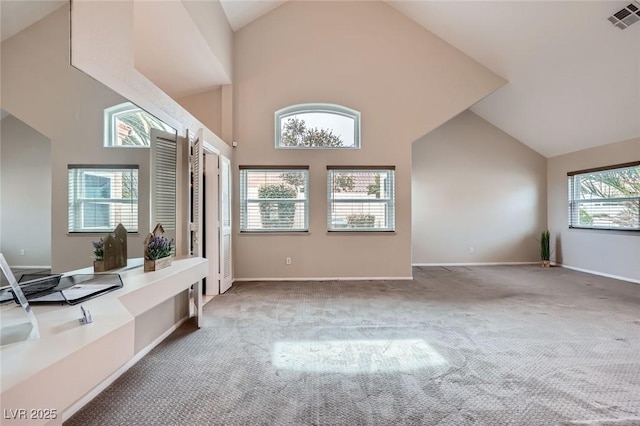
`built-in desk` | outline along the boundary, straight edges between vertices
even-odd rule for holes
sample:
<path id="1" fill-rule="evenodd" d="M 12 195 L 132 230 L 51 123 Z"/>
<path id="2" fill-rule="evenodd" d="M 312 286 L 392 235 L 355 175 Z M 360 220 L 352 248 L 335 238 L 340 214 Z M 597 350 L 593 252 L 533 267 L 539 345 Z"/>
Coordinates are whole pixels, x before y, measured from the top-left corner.
<path id="1" fill-rule="evenodd" d="M 156 272 L 143 272 L 142 259 L 131 259 L 126 269 L 108 271 L 120 273 L 123 283 L 123 288 L 84 302 L 82 306 L 91 312 L 94 322 L 87 325 L 81 325 L 78 320 L 81 316 L 80 305 L 32 305 L 40 330 L 40 339 L 11 344 L 0 348 L 1 374 L 1 413 L 0 422 L 4 425 L 59 424 L 78 409 L 83 400 L 116 374 L 120 374 L 127 363 L 135 362 L 142 351 L 136 351 L 135 342 L 136 319 L 160 304 L 185 291 L 195 284 L 194 295 L 195 314 L 199 325 L 202 305 L 200 282 L 208 273 L 207 259 L 187 257 L 174 260 L 171 266 Z M 6 320 L 12 316 L 22 314 L 17 305 L 2 306 L 2 317 Z M 93 273 L 92 267 L 68 273 L 70 274 Z M 37 419 L 51 413 L 55 410 L 55 419 Z"/>

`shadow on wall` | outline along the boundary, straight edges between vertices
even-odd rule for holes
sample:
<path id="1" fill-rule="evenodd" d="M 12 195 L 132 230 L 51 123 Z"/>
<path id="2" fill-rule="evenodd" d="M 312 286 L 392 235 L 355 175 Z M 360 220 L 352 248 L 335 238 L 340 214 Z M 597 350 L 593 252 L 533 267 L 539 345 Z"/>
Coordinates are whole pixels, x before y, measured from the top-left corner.
<path id="1" fill-rule="evenodd" d="M 563 263 L 562 252 L 561 235 L 559 234 L 558 233 L 555 239 L 555 252 L 554 250 L 555 256 L 555 261 L 558 265 Z M 554 249 L 553 247 L 552 250 Z"/>
<path id="2" fill-rule="evenodd" d="M 7 115 L 2 121 L 0 143 L 0 194 L 1 202 L 0 211 L 2 235 L 0 239 L 0 247 L 9 265 L 25 267 L 51 267 L 51 140 L 47 137 L 13 115 Z"/>

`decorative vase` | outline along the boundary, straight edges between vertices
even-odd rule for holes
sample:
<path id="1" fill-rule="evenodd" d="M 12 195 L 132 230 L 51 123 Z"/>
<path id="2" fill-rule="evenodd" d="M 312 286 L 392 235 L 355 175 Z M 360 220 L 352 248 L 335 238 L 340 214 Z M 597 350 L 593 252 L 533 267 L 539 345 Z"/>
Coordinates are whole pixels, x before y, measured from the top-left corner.
<path id="1" fill-rule="evenodd" d="M 547 268 L 551 267 L 550 266 L 550 261 L 548 260 L 542 260 L 541 262 L 541 266 Z"/>
<path id="2" fill-rule="evenodd" d="M 171 265 L 172 261 L 171 255 L 166 257 L 154 260 L 146 259 L 144 261 L 144 271 L 146 272 L 157 271 L 162 269 Z"/>
<path id="3" fill-rule="evenodd" d="M 104 260 L 94 260 L 93 265 L 94 272 L 105 272 L 106 269 L 105 268 Z"/>

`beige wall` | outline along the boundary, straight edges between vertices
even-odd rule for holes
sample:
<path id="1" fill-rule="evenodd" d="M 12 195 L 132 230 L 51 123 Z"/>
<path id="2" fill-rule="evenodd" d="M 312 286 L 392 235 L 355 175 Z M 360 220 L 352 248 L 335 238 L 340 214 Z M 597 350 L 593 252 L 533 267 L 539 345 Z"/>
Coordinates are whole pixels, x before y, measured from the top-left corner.
<path id="1" fill-rule="evenodd" d="M 548 219 L 552 240 L 556 242 L 555 258 L 557 262 L 566 266 L 618 277 L 640 282 L 640 235 L 636 232 L 568 229 L 568 187 L 567 172 L 624 163 L 640 159 L 640 137 L 630 140 L 589 149 L 551 158 L 548 161 Z"/>
<path id="2" fill-rule="evenodd" d="M 203 36 L 215 56 L 220 63 L 226 74 L 229 80 L 231 80 L 232 72 L 233 32 L 228 22 L 224 11 L 219 1 L 182 0 L 184 7 L 196 26 Z"/>
<path id="3" fill-rule="evenodd" d="M 128 236 L 129 257 L 141 257 L 145 230 L 149 229 L 149 151 L 145 149 L 103 149 L 103 109 L 126 100 L 88 76 L 69 65 L 69 11 L 64 5 L 59 10 L 2 43 L 2 108 L 51 139 L 52 192 L 51 219 L 51 266 L 56 273 L 90 266 L 92 253 L 91 242 L 101 235 L 68 235 L 68 164 L 139 164 L 139 228 L 142 233 Z"/>
<path id="4" fill-rule="evenodd" d="M 189 96 L 178 98 L 177 102 L 183 106 L 188 111 L 218 136 L 222 136 L 222 87 Z"/>
<path id="5" fill-rule="evenodd" d="M 533 262 L 539 260 L 537 236 L 546 226 L 546 158 L 539 154 L 470 111 L 466 111 L 414 143 L 412 150 L 412 211 L 413 231 L 412 258 L 414 264 L 447 263 L 484 263 Z"/>
<path id="6" fill-rule="evenodd" d="M 503 85 L 505 81 L 382 2 L 288 2 L 236 32 L 234 43 L 234 138 L 239 144 L 235 151 L 234 187 L 234 270 L 236 279 L 273 278 L 386 277 L 411 277 L 411 143 Z M 239 235 L 238 165 L 265 165 L 310 165 L 310 233 L 295 235 Z M 396 165 L 396 232 L 392 234 L 326 233 L 326 165 Z M 290 104 L 321 102 L 340 104 L 360 111 L 362 115 L 362 150 L 327 151 L 275 150 L 274 145 L 274 112 Z M 292 257 L 292 265 L 285 265 L 285 257 Z"/>
<path id="7" fill-rule="evenodd" d="M 10 266 L 51 266 L 51 141 L 47 138 L 13 116 L 7 116 L 0 123 L 0 192 L 1 196 L 0 211 L 0 249 Z M 26 254 L 19 254 L 23 248 Z"/>
<path id="8" fill-rule="evenodd" d="M 73 30 L 71 44 L 72 54 L 72 64 L 178 130 L 178 136 L 185 136 L 188 130 L 194 136 L 200 129 L 204 130 L 205 140 L 230 159 L 232 155 L 231 146 L 205 126 L 172 98 L 160 89 L 134 67 L 134 0 L 110 1 L 74 0 L 72 12 Z M 156 66 L 163 66 L 164 62 L 162 58 L 156 62 Z M 223 134 L 225 124 L 223 118 Z"/>

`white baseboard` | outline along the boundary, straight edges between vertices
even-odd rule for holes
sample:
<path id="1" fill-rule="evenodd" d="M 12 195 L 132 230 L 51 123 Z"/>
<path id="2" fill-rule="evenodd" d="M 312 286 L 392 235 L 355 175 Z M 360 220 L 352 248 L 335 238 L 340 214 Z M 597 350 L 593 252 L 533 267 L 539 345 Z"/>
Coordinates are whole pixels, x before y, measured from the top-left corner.
<path id="1" fill-rule="evenodd" d="M 624 281 L 631 282 L 636 284 L 640 284 L 640 280 L 616 275 L 604 273 L 597 271 L 580 268 L 562 264 L 557 263 L 554 265 L 564 268 L 577 271 L 605 277 Z"/>
<path id="2" fill-rule="evenodd" d="M 465 263 L 413 263 L 412 266 L 492 266 L 515 265 L 531 265 L 540 264 L 539 260 L 538 262 L 487 262 Z"/>
<path id="3" fill-rule="evenodd" d="M 62 417 L 63 422 L 67 420 L 92 400 L 146 355 L 155 347 L 165 339 L 185 322 L 190 318 L 185 316 L 161 335 L 140 351 L 132 358 L 98 385 L 63 412 Z"/>
<path id="4" fill-rule="evenodd" d="M 383 280 L 385 281 L 390 280 L 413 280 L 412 275 L 407 277 L 296 277 L 274 278 L 235 278 L 233 282 L 245 282 L 266 281 L 270 282 L 277 281 L 361 281 L 376 280 L 374 281 Z"/>

